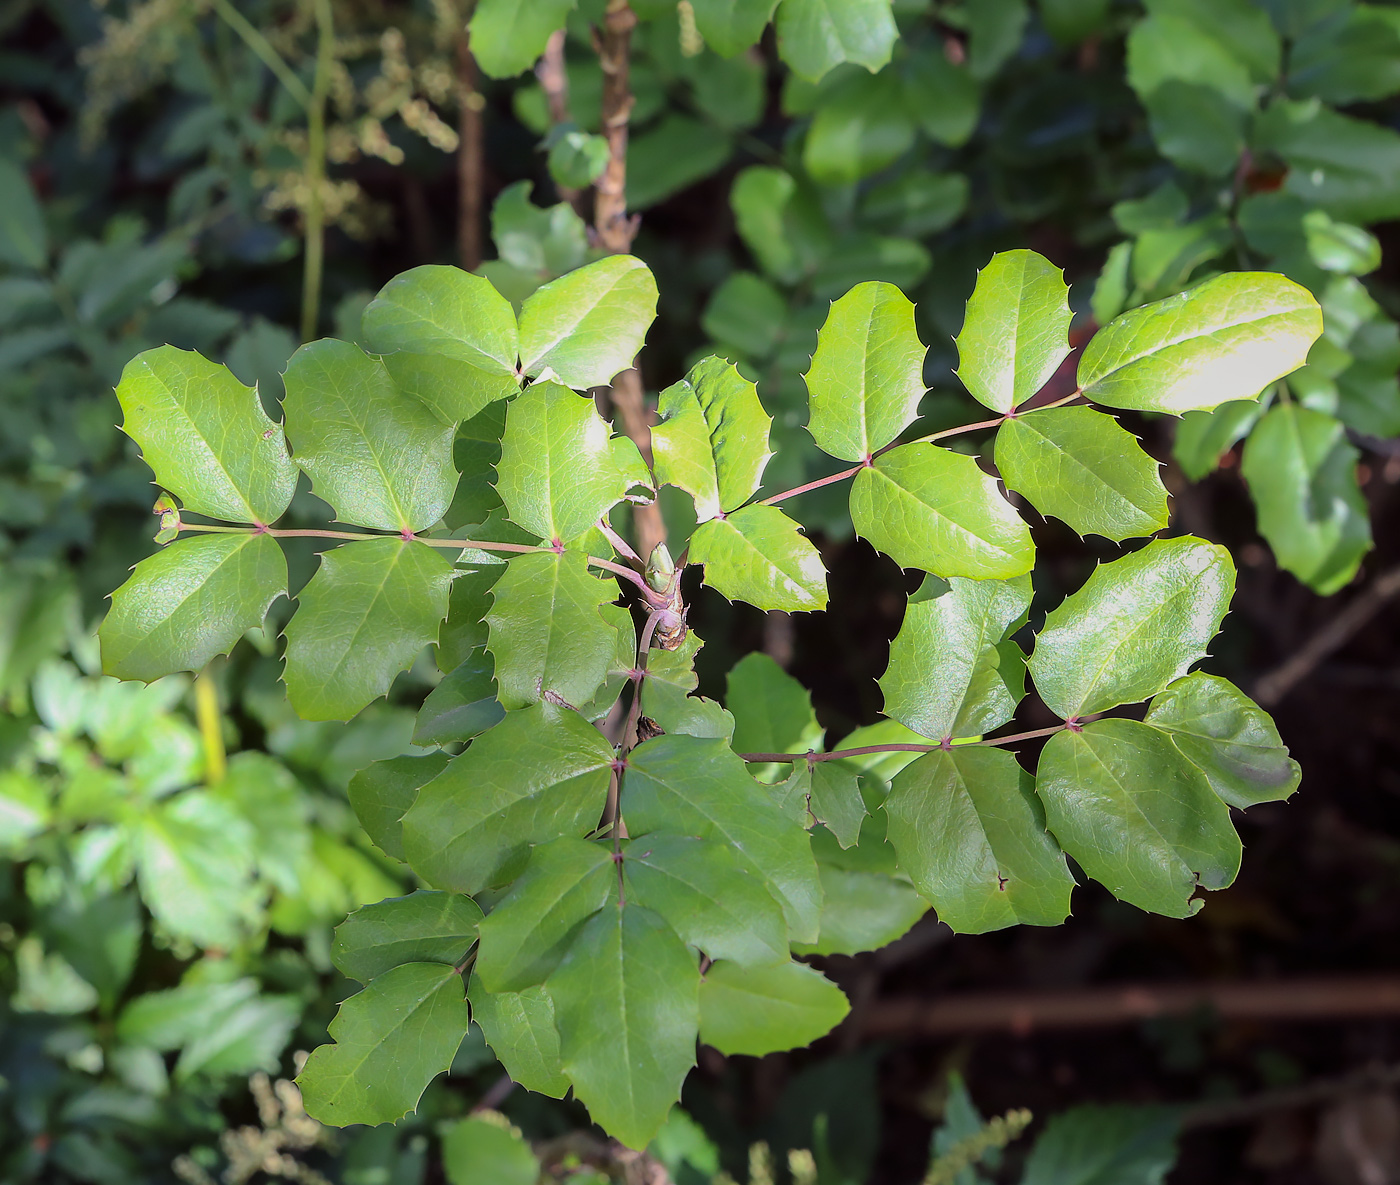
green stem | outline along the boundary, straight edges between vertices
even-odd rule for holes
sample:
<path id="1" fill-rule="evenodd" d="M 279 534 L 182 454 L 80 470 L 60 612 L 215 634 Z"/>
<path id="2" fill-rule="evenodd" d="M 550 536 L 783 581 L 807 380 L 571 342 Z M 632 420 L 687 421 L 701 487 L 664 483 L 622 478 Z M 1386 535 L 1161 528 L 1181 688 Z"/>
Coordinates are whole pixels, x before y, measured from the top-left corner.
<path id="1" fill-rule="evenodd" d="M 182 522 L 179 530 L 189 532 L 241 534 L 263 534 L 277 538 L 312 538 L 357 541 L 398 538 L 407 541 L 414 541 L 433 547 L 454 550 L 476 549 L 524 554 L 556 551 L 555 547 L 455 538 L 427 537 L 411 534 L 394 534 L 313 529 L 279 529 L 263 526 L 237 526 Z M 649 603 L 652 592 L 638 572 L 609 560 L 589 555 L 587 564 L 618 574 L 637 585 L 648 598 Z"/>
<path id="2" fill-rule="evenodd" d="M 1077 389 L 1072 393 L 1057 400 L 1035 407 L 1024 406 L 1006 415 L 942 430 L 912 441 L 893 441 L 871 454 L 871 458 L 850 468 L 781 492 L 761 500 L 758 505 L 773 505 L 785 499 L 853 477 L 878 457 L 891 450 L 906 444 L 930 443 L 949 437 L 976 431 L 995 428 L 1018 415 L 1059 407 L 1081 397 L 1082 391 Z"/>
<path id="3" fill-rule="evenodd" d="M 310 106 L 312 99 L 311 94 L 290 66 L 258 29 L 247 20 L 229 0 L 211 0 L 215 12 L 245 43 L 273 74 L 296 102 L 304 109 Z"/>
<path id="4" fill-rule="evenodd" d="M 887 752 L 911 752 L 922 753 L 952 750 L 958 748 L 986 746 L 998 746 L 1053 735 L 1071 726 L 1067 723 L 997 738 L 942 744 L 892 743 L 860 747 L 823 753 L 810 752 L 794 754 L 782 753 L 740 753 L 741 759 L 748 763 L 794 763 L 802 761 L 813 763 Z"/>
<path id="5" fill-rule="evenodd" d="M 205 783 L 211 786 L 218 785 L 224 778 L 227 766 L 226 753 L 222 735 L 222 723 L 217 688 L 207 667 L 196 679 L 194 685 L 196 717 L 205 755 Z"/>
<path id="6" fill-rule="evenodd" d="M 334 25 L 330 0 L 313 0 L 318 35 L 315 72 L 308 110 L 308 132 L 305 178 L 308 189 L 305 222 L 304 272 L 301 317 L 301 335 L 303 342 L 314 338 L 318 326 L 323 264 L 324 234 L 323 186 L 326 174 L 325 114 L 334 57 Z"/>

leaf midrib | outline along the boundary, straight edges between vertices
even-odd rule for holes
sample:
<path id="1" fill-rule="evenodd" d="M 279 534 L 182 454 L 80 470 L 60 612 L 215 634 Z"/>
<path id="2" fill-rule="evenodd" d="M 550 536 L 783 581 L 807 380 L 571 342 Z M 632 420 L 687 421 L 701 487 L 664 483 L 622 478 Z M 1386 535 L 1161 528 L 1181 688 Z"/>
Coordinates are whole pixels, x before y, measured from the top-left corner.
<path id="1" fill-rule="evenodd" d="M 1164 611 L 1182 598 L 1190 596 L 1194 590 L 1188 587 L 1179 587 L 1176 591 L 1153 606 L 1148 613 L 1141 615 L 1124 635 L 1108 652 L 1089 683 L 1085 692 L 1080 698 L 1074 715 L 1085 710 L 1085 705 L 1099 688 L 1100 681 L 1109 665 L 1123 647 L 1133 640 L 1151 623 L 1160 618 Z"/>
<path id="2" fill-rule="evenodd" d="M 248 515 L 247 521 L 251 523 L 260 522 L 259 517 L 237 482 L 214 450 L 203 430 L 177 396 L 173 388 L 156 371 L 150 364 L 146 363 L 146 370 L 152 379 L 167 395 L 172 405 L 180 414 L 225 479 Z M 186 378 L 186 390 L 188 386 L 189 375 L 182 371 L 182 376 Z"/>
<path id="3" fill-rule="evenodd" d="M 877 463 L 869 468 L 869 472 L 876 474 L 905 498 L 952 528 L 960 536 L 974 541 L 982 546 L 977 550 L 988 550 L 1008 561 L 1015 558 L 1014 553 L 1007 551 L 987 538 L 980 536 L 928 502 L 899 482 Z"/>
<path id="4" fill-rule="evenodd" d="M 362 422 L 357 414 L 354 402 L 346 397 L 342 391 L 338 379 L 323 364 L 322 371 L 331 387 L 333 397 L 343 407 L 348 425 L 358 432 L 383 482 L 384 488 L 401 529 L 416 529 L 409 520 L 406 510 L 399 498 L 383 457 L 376 446 L 377 434 L 369 431 L 369 416 Z M 365 407 L 367 412 L 373 407 L 373 402 L 366 402 Z M 377 367 L 383 370 L 383 363 L 374 363 Z M 326 442 L 323 435 L 321 442 L 323 450 Z M 387 378 L 387 371 L 382 372 Z"/>
<path id="5" fill-rule="evenodd" d="M 465 346 L 483 359 L 495 364 L 499 369 L 493 372 L 508 376 L 512 373 L 509 367 L 500 359 L 466 339 L 448 326 L 437 321 L 427 313 L 421 312 L 402 302 L 395 301 L 394 305 L 408 318 L 418 321 L 436 331 L 451 342 Z M 407 353 L 418 353 L 431 352 L 411 349 L 401 351 Z M 468 359 L 455 359 L 471 365 L 476 364 Z M 477 368 L 486 370 L 485 366 Z"/>
<path id="6" fill-rule="evenodd" d="M 161 622 L 144 636 L 142 644 L 154 638 L 162 631 L 173 627 L 174 618 L 189 600 L 200 594 L 228 563 L 241 554 L 251 541 L 261 536 L 250 534 L 246 536 L 231 536 L 238 541 L 234 549 L 225 554 L 207 574 L 202 582 L 179 600 Z M 132 656 L 141 652 L 139 648 L 133 648 L 126 656 L 128 663 Z"/>
<path id="7" fill-rule="evenodd" d="M 1092 467 L 1069 451 L 1033 423 L 1033 417 L 1026 417 L 1017 421 L 1024 430 L 1033 432 L 1048 446 L 1111 492 L 1130 507 L 1151 518 L 1150 509 L 1137 503 L 1126 493 L 1097 472 Z"/>
<path id="8" fill-rule="evenodd" d="M 402 1028 L 446 986 L 455 975 L 455 969 L 448 967 L 447 971 L 453 973 L 447 975 L 423 996 L 394 1024 L 382 1033 L 365 1054 L 358 1059 L 344 1076 L 341 1083 L 326 1100 L 334 1106 L 350 1086 L 359 1084 L 357 1072 L 392 1036 Z M 338 1033 L 332 1031 L 331 1036 L 336 1039 L 336 1048 L 342 1048 Z"/>
<path id="9" fill-rule="evenodd" d="M 522 361 L 523 369 L 528 371 L 536 368 L 560 345 L 575 334 L 588 318 L 594 314 L 606 298 L 612 295 L 620 285 L 638 269 L 630 267 L 614 278 L 607 288 L 599 293 L 589 306 L 563 328 L 544 348 L 533 351 L 534 357 L 528 361 Z"/>
<path id="10" fill-rule="evenodd" d="M 1247 316 L 1240 319 L 1213 326 L 1205 331 L 1195 331 L 1171 338 L 1118 363 L 1110 370 L 1082 385 L 1083 390 L 1086 394 L 1093 389 L 1100 388 L 1105 382 L 1129 367 L 1183 343 L 1198 339 L 1211 337 L 1217 333 L 1247 325 L 1262 325 L 1274 319 L 1291 317 L 1308 310 L 1306 306 L 1300 306 L 1295 308 L 1252 317 Z"/>

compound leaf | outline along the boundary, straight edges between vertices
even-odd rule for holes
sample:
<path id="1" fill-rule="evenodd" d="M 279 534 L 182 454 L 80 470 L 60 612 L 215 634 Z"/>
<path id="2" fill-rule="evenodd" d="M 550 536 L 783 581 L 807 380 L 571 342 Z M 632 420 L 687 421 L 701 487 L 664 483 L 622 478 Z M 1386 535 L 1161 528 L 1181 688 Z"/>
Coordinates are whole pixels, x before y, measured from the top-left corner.
<path id="1" fill-rule="evenodd" d="M 589 530 L 636 485 L 651 488 L 651 478 L 634 443 L 626 437 L 611 437 L 611 427 L 598 415 L 592 400 L 553 382 L 538 382 L 509 404 L 496 488 L 513 522 L 542 539 L 569 544 Z"/>
<path id="2" fill-rule="evenodd" d="M 1344 426 L 1330 415 L 1294 404 L 1278 404 L 1263 417 L 1245 442 L 1241 467 L 1257 508 L 1259 532 L 1271 545 L 1279 565 L 1325 596 L 1340 590 L 1353 578 L 1363 557 L 1373 547 L 1367 502 L 1357 482 L 1358 450 L 1347 440 Z"/>
<path id="3" fill-rule="evenodd" d="M 1203 773 L 1182 755 L 1168 734 L 1143 723 L 1122 718 L 1090 722 L 1080 733 L 1068 729 L 1052 737 L 1040 756 L 1036 786 L 1050 829 L 1064 851 L 1114 895 L 1145 910 L 1176 917 L 1188 917 L 1200 908 L 1201 900 L 1191 898 L 1198 886 L 1216 890 L 1230 883 L 1238 870 L 1242 846 L 1231 824 L 1228 806 L 1215 794 Z"/>
<path id="4" fill-rule="evenodd" d="M 849 497 L 852 519 L 856 532 L 905 568 L 918 568 L 941 576 L 980 579 L 1006 579 L 1027 573 L 1034 564 L 1034 546 L 1026 524 L 999 491 L 995 479 L 981 470 L 974 458 L 918 441 L 887 452 L 857 474 Z"/>
<path id="5" fill-rule="evenodd" d="M 489 403 L 519 391 L 516 367 L 518 348 L 515 314 L 509 302 L 485 279 L 451 266 L 423 265 L 401 274 L 385 285 L 364 311 L 361 331 L 366 349 L 379 355 L 400 389 L 415 395 L 447 422 L 456 423 L 474 416 Z"/>
<path id="6" fill-rule="evenodd" d="M 657 915 L 637 905 L 604 910 L 588 922 L 546 986 L 555 1003 L 563 1066 L 578 1098 L 586 1104 L 593 1120 L 630 1148 L 645 1149 L 678 1099 L 682 1083 L 695 1059 L 695 1040 L 699 1022 L 697 958 Z"/>
<path id="7" fill-rule="evenodd" d="M 760 881 L 767 884 L 781 903 L 794 941 L 814 941 L 821 902 L 820 888 L 807 834 L 755 783 L 736 754 L 721 740 L 667 734 L 640 745 L 629 757 L 622 792 L 622 811 L 632 835 L 641 837 L 652 831 L 678 832 L 725 842 Z"/>
<path id="8" fill-rule="evenodd" d="M 534 378 L 549 370 L 566 386 L 580 389 L 609 383 L 617 373 L 630 367 L 656 314 L 657 288 L 653 275 L 643 262 L 630 255 L 612 255 L 571 272 L 539 288 L 523 303 L 519 327 L 519 348 L 524 372 Z"/>
<path id="9" fill-rule="evenodd" d="M 287 565 L 281 549 L 269 535 L 251 534 L 210 534 L 181 539 L 137 564 L 131 577 L 112 594 L 112 605 L 99 630 L 103 668 L 108 675 L 147 682 L 179 670 L 199 671 L 216 655 L 228 653 L 247 630 L 262 627 L 270 604 L 287 592 Z"/>
<path id="10" fill-rule="evenodd" d="M 535 986 L 519 992 L 492 993 L 486 990 L 479 975 L 473 973 L 467 991 L 473 1019 L 480 1028 L 488 1044 L 512 1080 L 528 1090 L 554 1098 L 563 1098 L 571 1087 L 562 1070 L 553 1001 L 543 987 Z"/>
<path id="11" fill-rule="evenodd" d="M 1151 542 L 1137 552 L 1098 567 L 1082 587 L 1048 615 L 1028 665 L 1042 699 L 1058 716 L 1068 719 L 1151 698 L 1206 654 L 1207 646 L 1219 628 L 1234 589 L 1234 564 L 1225 548 L 1188 536 Z"/>
<path id="12" fill-rule="evenodd" d="M 422 649 L 437 639 L 439 626 L 446 614 L 452 574 L 452 562 L 437 550 L 420 542 L 389 537 L 349 543 L 322 554 L 318 570 L 298 596 L 299 608 L 287 626 L 285 683 L 292 706 L 304 720 L 348 720 L 374 699 L 387 693 L 395 676 L 409 667 Z"/>
<path id="13" fill-rule="evenodd" d="M 1229 805 L 1243 809 L 1260 802 L 1286 800 L 1298 786 L 1301 774 L 1298 763 L 1290 759 L 1271 717 L 1232 684 L 1217 676 L 1196 672 L 1172 683 L 1154 698 L 1143 722 L 1168 732 L 1178 750 L 1203 773 L 1216 793 Z"/>
<path id="14" fill-rule="evenodd" d="M 469 1024 L 469 1011 L 460 975 L 452 967 L 436 963 L 407 963 L 391 969 L 343 1003 L 329 1030 L 335 1043 L 315 1048 L 297 1079 L 308 1115 L 332 1126 L 394 1122 L 414 1109 L 431 1079 L 449 1068 Z"/>
<path id="15" fill-rule="evenodd" d="M 780 56 L 800 77 L 812 82 L 818 81 L 829 71 L 845 62 L 854 62 L 875 73 L 889 62 L 898 33 L 891 11 L 890 0 L 783 0 L 777 16 L 777 28 Z"/>
<path id="16" fill-rule="evenodd" d="M 819 447 L 833 456 L 849 461 L 863 461 L 895 439 L 914 419 L 925 389 L 922 374 L 925 349 L 914 325 L 914 304 L 893 284 L 872 281 L 859 284 L 831 305 L 806 377 L 811 413 L 808 428 Z"/>
<path id="17" fill-rule="evenodd" d="M 1006 414 L 1039 392 L 1069 353 L 1068 330 L 1073 316 L 1068 304 L 1068 289 L 1061 270 L 1033 251 L 1015 250 L 997 253 L 978 276 L 957 341 L 960 362 L 957 374 L 969 391 L 980 403 L 999 413 Z"/>
<path id="18" fill-rule="evenodd" d="M 603 736 L 578 714 L 545 702 L 511 713 L 479 737 L 436 778 L 423 787 L 403 821 L 403 841 L 410 865 L 431 885 L 471 894 L 513 878 L 524 864 L 529 845 L 588 832 L 597 822 L 603 810 L 613 752 Z"/>
<path id="19" fill-rule="evenodd" d="M 619 880 L 609 847 L 567 836 L 541 844 L 533 850 L 525 870 L 507 894 L 480 925 L 481 944 L 476 972 L 485 987 L 494 992 L 519 991 L 543 982 L 553 972 L 582 925 L 617 895 Z"/>
<path id="20" fill-rule="evenodd" d="M 256 389 L 241 384 L 226 367 L 209 361 L 197 353 L 165 345 L 141 353 L 126 365 L 115 392 L 124 412 L 123 430 L 137 443 L 158 484 L 180 498 L 186 509 L 215 518 L 268 525 L 280 517 L 291 500 L 297 477 L 281 428 L 264 413 Z"/>
<path id="21" fill-rule="evenodd" d="M 1176 295 L 1126 312 L 1096 334 L 1085 348 L 1078 367 L 1078 383 L 1085 397 L 1108 406 L 1178 415 L 1191 410 L 1207 410 L 1232 400 L 1254 398 L 1271 383 L 1302 366 L 1313 343 L 1322 333 L 1322 316 L 1317 301 L 1304 287 L 1273 273 L 1237 272 L 1215 277 Z"/>
<path id="22" fill-rule="evenodd" d="M 713 519 L 698 526 L 690 540 L 690 561 L 705 565 L 704 582 L 731 600 L 743 600 L 763 610 L 814 610 L 826 607 L 826 572 L 816 548 L 799 533 L 798 524 L 775 507 L 756 504 L 744 507 L 722 519 Z"/>
<path id="23" fill-rule="evenodd" d="M 1085 407 L 1064 407 L 1032 412 L 1005 422 L 996 435 L 995 462 L 1008 488 L 1024 495 L 1042 515 L 1057 517 L 1082 536 L 1093 532 L 1115 541 L 1151 533 L 1168 525 L 1167 493 L 1159 475 L 1159 464 L 1143 451 L 1137 439 L 1109 416 Z"/>
<path id="24" fill-rule="evenodd" d="M 483 71 L 492 78 L 510 78 L 528 70 L 542 53 L 551 34 L 564 27 L 568 14 L 574 9 L 576 0 L 481 0 L 476 6 L 468 26 L 472 53 Z"/>
<path id="25" fill-rule="evenodd" d="M 477 924 L 482 920 L 482 910 L 469 896 L 421 890 L 407 895 L 360 907 L 336 928 L 331 953 L 332 962 L 345 976 L 366 984 L 396 966 L 408 963 L 441 963 L 452 966 L 460 962 L 476 939 Z"/>
<path id="26" fill-rule="evenodd" d="M 396 531 L 423 531 L 437 522 L 451 503 L 458 476 L 452 462 L 453 428 L 416 399 L 399 390 L 383 362 L 364 353 L 358 346 L 333 339 L 324 339 L 301 347 L 289 362 L 285 375 L 287 431 L 296 462 L 311 478 L 314 493 L 332 506 L 341 522 Z"/>
<path id="27" fill-rule="evenodd" d="M 885 713 L 924 736 L 937 741 L 986 733 L 1010 720 L 1022 694 L 1020 672 L 1003 666 L 1004 652 L 998 648 L 1009 629 L 1021 621 L 1030 607 L 1031 591 L 1029 577 L 1006 581 L 953 579 L 941 596 L 909 602 L 901 628 L 891 645 L 889 667 L 879 682 L 885 698 Z"/>
<path id="28" fill-rule="evenodd" d="M 659 914 L 685 942 L 714 959 L 726 959 L 747 966 L 788 960 L 787 928 L 780 904 L 748 863 L 722 844 L 689 836 L 667 835 L 660 832 L 633 840 L 627 847 L 623 864 L 629 902 L 635 901 Z"/>
<path id="29" fill-rule="evenodd" d="M 808 1045 L 834 1029 L 851 1010 L 842 990 L 813 968 L 796 962 L 754 968 L 721 961 L 711 966 L 700 986 L 700 1040 L 727 1055 L 759 1056 Z"/>
<path id="30" fill-rule="evenodd" d="M 697 518 L 702 522 L 741 505 L 758 489 L 770 452 L 768 445 L 772 419 L 763 410 L 754 385 L 743 378 L 732 364 L 715 356 L 696 363 L 684 379 L 661 392 L 659 410 L 663 421 L 651 430 L 657 482 L 674 485 L 693 495 Z"/>
<path id="31" fill-rule="evenodd" d="M 604 682 L 617 644 L 618 630 L 601 615 L 600 608 L 617 595 L 616 584 L 590 576 L 584 554 L 543 552 L 515 556 L 492 588 L 493 606 L 485 618 L 489 631 L 488 649 L 494 658 L 498 698 L 507 709 L 518 709 L 552 694 L 568 705 L 585 705 Z"/>
<path id="32" fill-rule="evenodd" d="M 940 919 L 959 933 L 982 933 L 1016 924 L 1058 925 L 1068 916 L 1074 880 L 1057 845 L 1047 832 L 1043 812 L 1032 791 L 1033 781 L 1010 752 L 992 748 L 954 746 L 951 750 L 927 754 L 897 774 L 884 807 L 889 819 L 889 840 L 898 854 L 899 866 L 934 905 Z"/>

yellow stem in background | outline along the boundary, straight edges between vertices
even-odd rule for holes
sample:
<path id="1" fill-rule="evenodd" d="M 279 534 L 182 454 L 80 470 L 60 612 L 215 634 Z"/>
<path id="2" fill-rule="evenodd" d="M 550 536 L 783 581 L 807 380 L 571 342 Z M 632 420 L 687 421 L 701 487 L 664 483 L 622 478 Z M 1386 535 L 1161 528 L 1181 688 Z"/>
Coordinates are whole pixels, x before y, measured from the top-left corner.
<path id="1" fill-rule="evenodd" d="M 305 343 L 315 336 L 318 325 L 323 265 L 324 231 L 323 188 L 326 172 L 325 116 L 334 59 L 334 25 L 330 0 L 312 0 L 318 34 L 315 72 L 308 111 L 308 132 L 305 177 L 308 188 L 307 205 L 304 215 L 305 227 L 304 268 L 301 319 L 301 338 Z"/>
<path id="2" fill-rule="evenodd" d="M 204 748 L 206 783 L 211 786 L 219 784 L 225 776 L 227 764 L 222 732 L 222 721 L 216 684 L 210 672 L 207 668 L 197 676 L 194 685 L 196 717 Z"/>

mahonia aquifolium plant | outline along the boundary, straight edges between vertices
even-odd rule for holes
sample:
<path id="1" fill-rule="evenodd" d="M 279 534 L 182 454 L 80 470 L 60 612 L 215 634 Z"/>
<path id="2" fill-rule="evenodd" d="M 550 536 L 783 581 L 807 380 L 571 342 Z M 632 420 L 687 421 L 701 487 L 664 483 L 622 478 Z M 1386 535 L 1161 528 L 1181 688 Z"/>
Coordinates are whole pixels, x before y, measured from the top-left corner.
<path id="1" fill-rule="evenodd" d="M 376 763 L 353 780 L 351 801 L 370 837 L 433 888 L 358 909 L 336 932 L 335 965 L 365 988 L 348 999 L 299 1079 L 309 1113 L 330 1124 L 393 1122 L 411 1109 L 475 1020 L 515 1081 L 556 1098 L 571 1090 L 613 1136 L 642 1148 L 667 1116 L 702 1040 L 725 1053 L 759 1055 L 815 1041 L 848 1012 L 842 991 L 792 954 L 856 953 L 897 939 L 928 907 L 962 933 L 1064 921 L 1074 883 L 1065 856 L 1127 903 L 1180 918 L 1235 876 L 1242 852 L 1228 809 L 1289 796 L 1299 777 L 1269 718 L 1226 680 L 1188 669 L 1207 652 L 1234 590 L 1226 549 L 1192 537 L 1156 538 L 1103 566 L 1047 616 L 1028 658 L 1014 637 L 1027 624 L 1035 550 L 1027 524 L 975 457 L 940 446 L 940 438 L 993 427 L 1000 480 L 1042 514 L 1116 541 L 1151 536 L 1169 524 L 1158 466 L 1102 406 L 1178 415 L 1253 396 L 1302 364 L 1323 323 L 1313 296 L 1281 275 L 1234 272 L 1118 317 L 1087 344 L 1072 397 L 1028 409 L 1069 352 L 1067 285 L 1052 264 L 1026 250 L 998 254 L 979 276 L 958 341 L 962 382 L 996 418 L 918 437 L 923 357 L 911 302 L 890 283 L 862 283 L 832 305 L 806 378 L 814 441 L 849 469 L 757 502 L 771 426 L 753 386 L 726 360 L 708 357 L 662 394 L 651 469 L 630 439 L 614 435 L 584 392 L 630 365 L 654 316 L 657 286 L 640 260 L 612 255 L 545 285 L 515 310 L 485 279 L 445 266 L 418 267 L 388 283 L 364 314 L 361 346 L 328 339 L 303 346 L 287 366 L 282 425 L 223 367 L 167 346 L 130 362 L 118 388 L 126 425 L 162 487 L 160 551 L 137 565 L 100 630 L 106 671 L 133 680 L 200 668 L 262 622 L 289 582 L 279 538 L 299 534 L 343 542 L 324 553 L 285 630 L 287 695 L 303 718 L 349 720 L 433 643 L 443 678 L 423 704 L 414 741 L 437 752 Z M 822 559 L 780 504 L 812 487 L 844 480 L 856 533 L 927 580 L 911 598 L 881 683 L 887 717 L 827 752 L 805 691 L 762 654 L 745 657 L 730 674 L 727 708 L 694 694 L 698 638 L 686 629 L 681 575 L 692 566 L 720 593 L 766 610 L 821 611 L 828 601 Z M 624 500 L 652 500 L 663 483 L 691 494 L 699 523 L 680 556 L 638 557 L 608 521 Z M 278 529 L 302 472 L 346 529 Z M 1061 725 L 1006 736 L 1028 673 Z M 1007 746 L 1048 736 L 1032 776 Z M 1143 719 L 1108 715 L 1149 700 Z"/>

